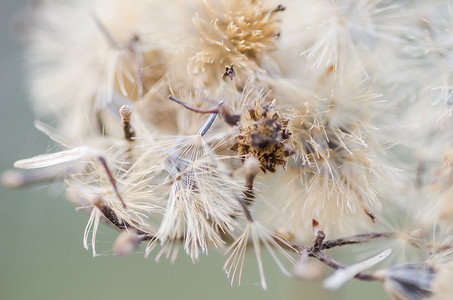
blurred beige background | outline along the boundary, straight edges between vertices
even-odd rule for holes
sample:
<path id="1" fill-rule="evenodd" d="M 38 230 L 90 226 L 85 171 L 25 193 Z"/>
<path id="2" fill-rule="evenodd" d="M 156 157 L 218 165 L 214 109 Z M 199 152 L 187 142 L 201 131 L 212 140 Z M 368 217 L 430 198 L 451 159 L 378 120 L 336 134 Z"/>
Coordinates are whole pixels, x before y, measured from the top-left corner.
<path id="1" fill-rule="evenodd" d="M 73 206 L 63 198 L 63 184 L 55 183 L 49 186 L 34 186 L 18 190 L 7 190 L 0 186 L 0 299 L 138 299 L 335 299 L 385 299 L 379 284 L 350 283 L 339 294 L 320 291 L 320 282 L 308 283 L 286 278 L 278 272 L 276 265 L 267 258 L 265 266 L 269 287 L 269 291 L 263 291 L 259 288 L 257 269 L 253 255 L 248 256 L 245 269 L 246 274 L 241 287 L 230 288 L 222 269 L 224 258 L 214 250 L 195 265 L 182 253 L 174 266 L 164 260 L 156 264 L 152 258 L 143 259 L 143 247 L 139 253 L 122 259 L 112 256 L 110 249 L 116 233 L 102 224 L 98 233 L 98 251 L 103 255 L 93 258 L 90 251 L 86 251 L 82 245 L 82 235 L 89 215 L 75 211 Z M 22 47 L 10 30 L 12 17 L 28 2 L 23 0 L 10 1 L 0 0 L 0 59 L 1 143 L 0 171 L 11 168 L 14 161 L 53 150 L 55 145 L 45 136 L 34 129 L 32 113 L 27 93 L 22 55 Z"/>

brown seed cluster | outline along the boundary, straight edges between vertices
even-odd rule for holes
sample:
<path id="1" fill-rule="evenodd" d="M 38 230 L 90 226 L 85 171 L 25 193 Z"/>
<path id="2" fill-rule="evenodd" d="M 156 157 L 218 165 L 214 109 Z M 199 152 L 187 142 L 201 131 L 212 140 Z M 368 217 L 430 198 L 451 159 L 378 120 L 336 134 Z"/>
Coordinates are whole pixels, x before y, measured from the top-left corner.
<path id="1" fill-rule="evenodd" d="M 238 141 L 232 146 L 232 150 L 236 151 L 241 156 L 251 155 L 255 157 L 259 160 L 261 169 L 265 171 L 275 172 L 277 165 L 286 166 L 285 158 L 292 154 L 292 148 L 286 144 L 286 140 L 289 138 L 290 134 L 286 129 L 287 121 L 281 118 L 275 108 L 272 104 L 261 104 L 255 100 L 254 106 L 249 108 L 243 119 L 239 129 Z"/>

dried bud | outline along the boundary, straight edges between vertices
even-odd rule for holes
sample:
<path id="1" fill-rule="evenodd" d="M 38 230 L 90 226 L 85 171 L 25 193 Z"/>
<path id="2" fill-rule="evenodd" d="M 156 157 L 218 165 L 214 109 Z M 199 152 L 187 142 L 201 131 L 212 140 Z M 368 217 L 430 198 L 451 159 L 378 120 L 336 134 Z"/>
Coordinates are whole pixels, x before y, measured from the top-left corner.
<path id="1" fill-rule="evenodd" d="M 314 219 L 312 221 L 313 232 L 314 236 L 317 236 L 319 232 L 321 229 L 321 227 L 318 221 Z"/>
<path id="2" fill-rule="evenodd" d="M 315 238 L 313 242 L 313 246 L 312 247 L 314 251 L 319 251 L 321 248 L 324 240 L 326 236 L 324 232 L 323 232 L 319 223 L 314 219 L 312 221 L 313 231 Z"/>
<path id="3" fill-rule="evenodd" d="M 131 117 L 132 113 L 132 107 L 127 105 L 124 105 L 120 107 L 119 112 L 122 119 L 123 123 L 127 123 L 130 122 Z"/>
<path id="4" fill-rule="evenodd" d="M 130 124 L 131 117 L 132 113 L 132 107 L 127 105 L 123 105 L 122 107 L 121 105 L 119 112 L 121 116 L 123 125 L 124 137 L 129 141 L 133 141 L 136 135 L 135 136 L 135 131 Z"/>

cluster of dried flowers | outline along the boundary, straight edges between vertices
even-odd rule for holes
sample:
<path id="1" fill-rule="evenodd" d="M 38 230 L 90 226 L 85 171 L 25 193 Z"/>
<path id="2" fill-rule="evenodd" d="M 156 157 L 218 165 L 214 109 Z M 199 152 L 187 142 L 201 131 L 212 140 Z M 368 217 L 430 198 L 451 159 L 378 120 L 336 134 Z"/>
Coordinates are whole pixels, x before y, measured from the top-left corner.
<path id="1" fill-rule="evenodd" d="M 448 299 L 453 277 L 453 159 L 451 142 L 453 89 L 453 6 L 446 1 L 355 0 L 285 0 L 283 4 L 270 0 L 178 0 L 172 1 L 138 0 L 44 1 L 30 7 L 26 35 L 27 57 L 33 102 L 41 122 L 35 126 L 63 147 L 61 151 L 15 162 L 17 168 L 34 169 L 22 174 L 11 170 L 3 174 L 3 184 L 16 187 L 44 180 L 65 178 L 68 199 L 91 214 L 84 235 L 84 246 L 95 251 L 96 232 L 100 221 L 121 231 L 112 251 L 120 256 L 134 251 L 142 241 L 146 243 L 146 255 L 175 259 L 181 246 L 194 263 L 212 247 L 228 254 L 224 269 L 232 284 L 240 281 L 247 248 L 255 250 L 262 287 L 266 288 L 261 252 L 267 250 L 284 273 L 308 279 L 318 276 L 320 268 L 307 258 L 311 257 L 337 270 L 325 280 L 325 287 L 335 289 L 351 278 L 380 281 L 394 299 Z M 325 253 L 327 249 L 366 242 L 383 253 L 351 266 L 343 266 Z M 293 264 L 292 272 L 285 271 Z"/>

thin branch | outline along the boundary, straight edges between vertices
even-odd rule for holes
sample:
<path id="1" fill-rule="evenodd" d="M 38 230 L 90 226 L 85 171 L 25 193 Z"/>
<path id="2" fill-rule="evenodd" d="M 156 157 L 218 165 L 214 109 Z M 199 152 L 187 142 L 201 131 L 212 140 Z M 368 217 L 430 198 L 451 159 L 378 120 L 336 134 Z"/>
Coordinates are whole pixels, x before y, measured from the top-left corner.
<path id="1" fill-rule="evenodd" d="M 100 161 L 104 168 L 111 183 L 118 198 L 121 202 L 124 208 L 128 208 L 127 207 L 123 199 L 120 194 L 116 184 L 116 181 L 111 172 L 104 157 L 100 156 L 97 156 L 98 160 Z"/>
<path id="2" fill-rule="evenodd" d="M 1 182 L 5 187 L 10 188 L 17 188 L 43 182 L 56 180 L 60 179 L 64 179 L 67 175 L 72 174 L 76 170 L 75 166 L 70 168 L 49 168 L 45 169 L 35 170 L 24 172 L 19 172 L 15 170 L 8 170 L 4 171 L 1 175 Z"/>
<path id="3" fill-rule="evenodd" d="M 397 233 L 395 232 L 385 232 L 381 233 L 375 233 L 363 234 L 332 240 L 325 241 L 322 245 L 320 249 L 321 250 L 325 250 L 330 249 L 336 247 L 350 245 L 365 243 L 375 239 L 390 239 L 396 237 Z"/>
<path id="4" fill-rule="evenodd" d="M 231 126 L 237 126 L 240 120 L 240 115 L 231 113 L 228 108 L 223 105 L 223 101 L 219 102 L 215 108 L 208 110 L 203 110 L 196 108 L 193 107 L 178 99 L 177 99 L 171 95 L 170 94 L 169 99 L 181 105 L 187 109 L 194 112 L 205 114 L 218 114 L 223 118 L 225 122 Z"/>
<path id="5" fill-rule="evenodd" d="M 342 264 L 337 261 L 323 252 L 321 251 L 339 246 L 354 244 L 358 244 L 363 242 L 367 242 L 373 239 L 394 237 L 397 234 L 392 232 L 363 234 L 324 242 L 325 234 L 316 220 L 313 220 L 313 227 L 315 235 L 315 238 L 311 247 L 306 246 L 295 243 L 290 244 L 292 249 L 296 251 L 300 255 L 307 255 L 314 258 L 332 268 L 336 270 L 345 268 Z M 364 281 L 381 281 L 382 279 L 372 274 L 357 273 L 354 278 Z M 286 246 L 281 244 L 279 245 Z"/>
<path id="6" fill-rule="evenodd" d="M 215 114 L 219 113 L 219 106 L 222 105 L 223 102 L 219 102 L 219 104 L 217 104 L 216 108 L 208 110 L 203 110 L 196 108 L 193 107 L 178 99 L 177 99 L 171 95 L 170 94 L 169 99 L 181 105 L 187 109 L 194 112 L 205 114 Z"/>
<path id="7" fill-rule="evenodd" d="M 278 239 L 274 239 L 279 245 L 288 249 L 288 244 L 291 250 L 293 250 L 301 256 L 305 255 L 314 258 L 323 263 L 331 268 L 336 270 L 345 268 L 342 264 L 326 254 L 322 250 L 330 249 L 334 247 L 346 245 L 357 244 L 364 242 L 368 242 L 373 239 L 386 238 L 393 238 L 397 233 L 392 232 L 363 234 L 324 242 L 325 233 L 317 227 L 316 231 L 316 235 L 312 246 L 310 247 L 295 243 L 287 244 L 283 243 Z M 133 229 L 139 236 L 141 241 L 145 241 L 155 239 L 155 236 L 151 235 L 136 228 L 123 220 L 120 220 L 112 209 L 111 209 L 100 201 L 96 205 L 101 211 L 103 215 L 109 223 L 119 230 Z M 383 279 L 372 274 L 363 273 L 359 273 L 354 276 L 355 279 L 363 281 L 381 281 Z M 242 208 L 248 222 L 254 222 L 251 213 L 243 199 L 237 197 L 237 199 Z"/>
<path id="8" fill-rule="evenodd" d="M 248 209 L 246 201 L 239 197 L 235 197 L 239 203 L 242 208 L 242 209 L 247 220 L 247 221 L 251 222 L 255 222 L 254 221 L 251 214 L 250 210 Z"/>

